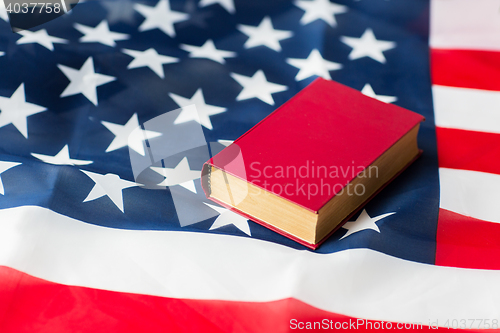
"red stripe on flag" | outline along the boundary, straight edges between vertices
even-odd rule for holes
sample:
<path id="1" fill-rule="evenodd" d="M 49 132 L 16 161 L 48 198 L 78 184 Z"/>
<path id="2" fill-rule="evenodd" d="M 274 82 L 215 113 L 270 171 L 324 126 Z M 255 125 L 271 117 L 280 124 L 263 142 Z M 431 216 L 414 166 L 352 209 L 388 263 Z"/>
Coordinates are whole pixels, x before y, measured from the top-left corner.
<path id="1" fill-rule="evenodd" d="M 484 221 L 449 211 L 444 209 L 440 209 L 437 234 L 436 239 L 437 243 L 436 252 L 436 265 L 480 269 L 500 269 L 500 224 L 491 222 Z"/>
<path id="2" fill-rule="evenodd" d="M 433 84 L 448 86 L 479 89 L 500 91 L 500 52 L 471 50 L 431 49 L 431 71 Z"/>
<path id="3" fill-rule="evenodd" d="M 464 130 L 436 127 L 439 166 L 447 168 L 460 169 L 500 174 L 500 134 Z"/>
<path id="4" fill-rule="evenodd" d="M 335 329 L 336 322 L 338 329 L 365 332 L 380 332 L 380 325 L 388 329 L 388 322 L 358 319 L 326 312 L 294 299 L 288 299 L 262 303 L 164 298 L 153 296 L 115 292 L 88 288 L 63 285 L 42 280 L 5 266 L 0 266 L 0 332 L 5 333 L 65 333 L 69 332 L 94 333 L 106 332 L 121 333 L 204 332 L 290 332 L 301 331 L 316 332 Z M 307 329 L 307 322 L 323 322 L 326 318 L 328 322 L 333 321 L 333 328 Z M 427 331 L 431 329 L 422 322 L 423 326 L 414 326 L 414 330 Z M 390 323 L 392 329 L 405 329 L 404 324 Z M 353 328 L 359 321 L 360 327 Z M 292 318 L 298 321 L 290 324 Z"/>

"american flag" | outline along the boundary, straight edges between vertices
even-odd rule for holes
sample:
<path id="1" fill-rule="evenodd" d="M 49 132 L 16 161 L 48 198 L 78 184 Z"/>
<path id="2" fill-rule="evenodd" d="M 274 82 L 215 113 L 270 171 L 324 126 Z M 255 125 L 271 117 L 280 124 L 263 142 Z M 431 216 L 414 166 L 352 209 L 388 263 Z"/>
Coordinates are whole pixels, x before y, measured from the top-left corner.
<path id="1" fill-rule="evenodd" d="M 67 14 L 30 30 L 12 32 L 5 6 L 0 11 L 0 332 L 293 332 L 326 320 L 329 328 L 361 321 L 374 325 L 416 323 L 423 327 L 498 328 L 500 317 L 500 208 L 500 0 L 303 0 L 287 1 L 193 0 L 111 1 L 82 1 Z M 146 141 L 170 135 L 159 126 L 153 131 L 142 125 L 178 111 L 169 128 L 193 124 L 202 129 L 205 141 L 228 145 L 319 76 L 346 84 L 386 103 L 393 103 L 426 116 L 418 138 L 423 155 L 315 252 L 203 199 L 199 178 L 202 160 L 179 154 L 168 164 L 153 165 L 144 172 L 164 189 L 142 187 L 134 173 L 131 155 L 146 156 Z M 184 223 L 178 210 L 196 214 L 196 220 Z M 178 171 L 188 178 L 178 183 L 168 182 Z M 181 109 L 195 104 L 199 117 Z"/>

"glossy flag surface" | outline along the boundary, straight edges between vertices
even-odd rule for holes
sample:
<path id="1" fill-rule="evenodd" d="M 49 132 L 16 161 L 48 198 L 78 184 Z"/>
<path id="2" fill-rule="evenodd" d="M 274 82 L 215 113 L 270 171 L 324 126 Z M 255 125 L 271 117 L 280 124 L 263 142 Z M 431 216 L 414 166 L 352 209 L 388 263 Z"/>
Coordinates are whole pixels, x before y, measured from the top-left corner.
<path id="1" fill-rule="evenodd" d="M 0 157 L 0 332 L 283 332 L 300 330 L 308 322 L 350 323 L 354 321 L 397 324 L 412 323 L 441 328 L 498 328 L 500 316 L 499 256 L 500 148 L 500 1 L 496 0 L 390 0 L 330 1 L 324 0 L 272 1 L 209 0 L 193 1 L 85 1 L 63 16 L 28 31 L 11 32 L 5 9 L 0 10 Z M 228 145 L 319 76 L 341 82 L 383 102 L 396 104 L 426 116 L 418 138 L 423 155 L 315 252 L 204 199 L 198 175 L 206 156 L 180 153 L 143 171 L 159 188 L 144 187 L 134 175 L 132 156 L 146 156 L 154 140 L 169 137 L 169 145 L 182 144 L 172 133 L 194 124 L 202 129 L 206 142 Z M 148 127 L 170 111 L 179 113 L 165 126 Z M 180 212 L 189 212 L 197 218 L 185 223 Z M 188 110 L 194 103 L 197 116 Z"/>

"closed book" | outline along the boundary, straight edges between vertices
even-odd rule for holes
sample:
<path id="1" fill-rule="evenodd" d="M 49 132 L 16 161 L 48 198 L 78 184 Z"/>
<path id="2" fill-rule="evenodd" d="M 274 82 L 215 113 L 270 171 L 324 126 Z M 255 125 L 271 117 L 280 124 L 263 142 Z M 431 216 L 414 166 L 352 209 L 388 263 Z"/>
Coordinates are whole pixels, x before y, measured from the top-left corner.
<path id="1" fill-rule="evenodd" d="M 417 136 L 420 124 L 424 119 L 421 115 L 392 104 L 386 104 L 339 83 L 319 78 L 313 82 L 227 147 L 204 164 L 202 172 L 202 186 L 208 198 L 252 220 L 314 249 L 345 222 L 385 186 L 415 160 L 421 153 L 417 145 Z"/>

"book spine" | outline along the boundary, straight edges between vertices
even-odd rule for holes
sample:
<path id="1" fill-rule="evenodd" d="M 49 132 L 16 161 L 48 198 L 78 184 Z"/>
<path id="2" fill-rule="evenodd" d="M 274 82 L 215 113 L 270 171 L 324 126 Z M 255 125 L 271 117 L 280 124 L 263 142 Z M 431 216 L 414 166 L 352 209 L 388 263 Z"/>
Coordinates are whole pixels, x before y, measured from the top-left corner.
<path id="1" fill-rule="evenodd" d="M 210 198 L 211 194 L 211 170 L 213 165 L 208 161 L 206 162 L 205 162 L 202 168 L 201 175 L 201 182 L 202 188 L 207 198 Z"/>

